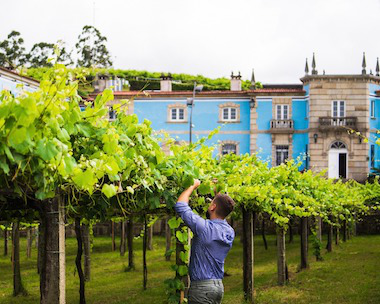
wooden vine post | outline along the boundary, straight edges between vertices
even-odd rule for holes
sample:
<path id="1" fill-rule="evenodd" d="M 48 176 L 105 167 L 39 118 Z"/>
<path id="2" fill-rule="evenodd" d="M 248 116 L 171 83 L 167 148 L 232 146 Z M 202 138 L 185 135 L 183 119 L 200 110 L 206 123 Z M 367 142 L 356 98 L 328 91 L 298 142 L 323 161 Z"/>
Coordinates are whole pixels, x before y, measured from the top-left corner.
<path id="1" fill-rule="evenodd" d="M 263 214 L 261 229 L 261 232 L 264 245 L 265 250 L 268 250 L 268 246 L 265 233 L 265 219 Z"/>
<path id="2" fill-rule="evenodd" d="M 66 304 L 65 289 L 65 225 L 64 220 L 65 212 L 63 199 L 61 196 L 57 196 L 53 199 L 41 202 L 42 210 L 40 213 L 41 217 L 41 237 L 39 241 L 41 252 L 40 287 L 40 304 L 50 304 L 52 303 L 61 304 Z"/>
<path id="3" fill-rule="evenodd" d="M 128 269 L 131 270 L 135 268 L 134 262 L 133 243 L 134 234 L 133 233 L 133 226 L 134 228 L 133 222 L 133 218 L 131 217 L 130 216 L 127 222 L 127 236 L 128 254 Z"/>
<path id="4" fill-rule="evenodd" d="M 16 296 L 21 294 L 25 294 L 25 290 L 23 286 L 21 278 L 20 265 L 20 240 L 19 225 L 19 221 L 17 220 L 13 223 L 12 228 L 12 257 L 13 279 L 13 295 Z"/>
<path id="5" fill-rule="evenodd" d="M 335 244 L 338 245 L 339 245 L 340 239 L 340 230 L 338 226 L 335 228 Z"/>
<path id="6" fill-rule="evenodd" d="M 146 259 L 147 246 L 148 238 L 148 228 L 146 214 L 144 217 L 144 227 L 143 246 L 143 289 L 146 290 L 147 288 L 148 273 Z"/>
<path id="7" fill-rule="evenodd" d="M 249 303 L 254 303 L 254 241 L 255 219 L 255 211 L 247 210 L 243 207 L 242 211 L 243 223 L 243 285 L 245 300 Z"/>
<path id="8" fill-rule="evenodd" d="M 7 256 L 8 254 L 8 233 L 7 226 L 5 226 L 4 231 L 4 256 Z"/>
<path id="9" fill-rule="evenodd" d="M 292 243 L 294 238 L 293 231 L 293 219 L 292 216 L 289 220 L 289 243 Z"/>
<path id="10" fill-rule="evenodd" d="M 282 286 L 283 284 L 284 286 L 287 280 L 286 267 L 286 259 L 285 238 L 285 232 L 284 228 L 280 227 L 277 227 L 277 265 L 278 281 L 278 285 Z"/>
<path id="11" fill-rule="evenodd" d="M 322 221 L 321 216 L 317 216 L 316 219 L 316 235 L 319 241 L 322 242 Z"/>
<path id="12" fill-rule="evenodd" d="M 170 261 L 171 254 L 168 254 L 171 249 L 171 230 L 169 225 L 168 224 L 169 217 L 166 217 L 165 220 L 165 229 L 166 247 L 166 252 L 165 257 L 166 261 Z"/>
<path id="13" fill-rule="evenodd" d="M 343 242 L 346 242 L 348 239 L 348 229 L 347 222 L 345 219 L 343 222 Z"/>
<path id="14" fill-rule="evenodd" d="M 114 221 L 111 220 L 111 230 L 112 246 L 112 251 L 115 251 L 116 249 L 115 234 L 115 225 Z"/>
<path id="15" fill-rule="evenodd" d="M 125 220 L 122 220 L 120 223 L 120 256 L 124 256 L 125 255 L 126 247 L 126 242 L 125 225 Z"/>
<path id="16" fill-rule="evenodd" d="M 90 229 L 90 225 L 88 224 L 82 224 L 81 227 L 82 236 L 84 253 L 84 276 L 86 281 L 90 281 L 91 275 L 91 248 Z"/>
<path id="17" fill-rule="evenodd" d="M 84 304 L 86 303 L 85 296 L 85 276 L 82 267 L 83 244 L 83 237 L 81 229 L 80 218 L 76 216 L 75 221 L 75 230 L 77 242 L 77 253 L 76 257 L 75 262 L 77 269 L 80 282 L 80 286 L 79 290 L 80 298 L 79 302 L 80 304 Z"/>
<path id="18" fill-rule="evenodd" d="M 301 263 L 300 267 L 301 269 L 305 269 L 309 267 L 308 260 L 308 218 L 306 217 L 301 217 L 300 222 L 301 220 L 300 226 L 301 224 Z"/>
<path id="19" fill-rule="evenodd" d="M 177 272 L 176 273 L 176 277 L 181 280 L 184 286 L 184 289 L 180 290 L 179 293 L 180 299 L 180 303 L 182 304 L 187 296 L 189 287 L 190 280 L 188 274 L 181 274 L 181 272 L 179 269 L 183 269 L 186 267 L 187 270 L 187 265 L 185 261 L 181 257 L 181 253 L 182 253 L 186 252 L 185 245 L 186 243 L 188 246 L 188 236 L 187 236 L 186 235 L 186 240 L 183 241 L 185 242 L 181 242 L 178 237 L 177 234 L 183 234 L 185 229 L 187 231 L 187 235 L 188 235 L 188 228 L 187 228 L 182 222 L 176 230 L 176 264 L 178 268 Z"/>
<path id="20" fill-rule="evenodd" d="M 327 244 L 326 248 L 328 252 L 332 252 L 333 233 L 333 226 L 334 225 L 330 224 L 328 226 L 328 233 Z"/>

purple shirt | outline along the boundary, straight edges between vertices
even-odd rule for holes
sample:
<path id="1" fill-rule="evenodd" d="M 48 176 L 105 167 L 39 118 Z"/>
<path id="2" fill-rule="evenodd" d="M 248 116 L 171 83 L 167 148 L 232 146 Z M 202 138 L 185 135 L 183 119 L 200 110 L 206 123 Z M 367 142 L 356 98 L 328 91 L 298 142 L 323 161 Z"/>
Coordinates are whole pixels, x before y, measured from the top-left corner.
<path id="1" fill-rule="evenodd" d="M 192 242 L 189 269 L 189 273 L 191 281 L 196 281 L 212 279 L 223 279 L 224 275 L 224 261 L 232 245 L 235 235 L 233 228 L 228 224 L 226 220 L 218 219 L 210 220 L 206 220 L 193 212 L 187 203 L 181 202 L 177 202 L 175 206 L 175 210 L 189 228 L 190 228 L 194 235 Z"/>

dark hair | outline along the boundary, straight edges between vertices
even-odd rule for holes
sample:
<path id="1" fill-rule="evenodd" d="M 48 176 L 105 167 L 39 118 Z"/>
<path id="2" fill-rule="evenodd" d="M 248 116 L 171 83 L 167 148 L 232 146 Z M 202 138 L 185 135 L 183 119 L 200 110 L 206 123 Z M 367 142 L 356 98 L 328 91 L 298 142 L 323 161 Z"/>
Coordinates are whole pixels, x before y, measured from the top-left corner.
<path id="1" fill-rule="evenodd" d="M 233 211 L 235 203 L 233 199 L 229 196 L 225 194 L 217 194 L 214 198 L 214 203 L 217 205 L 216 210 L 216 214 L 221 217 L 225 218 Z"/>

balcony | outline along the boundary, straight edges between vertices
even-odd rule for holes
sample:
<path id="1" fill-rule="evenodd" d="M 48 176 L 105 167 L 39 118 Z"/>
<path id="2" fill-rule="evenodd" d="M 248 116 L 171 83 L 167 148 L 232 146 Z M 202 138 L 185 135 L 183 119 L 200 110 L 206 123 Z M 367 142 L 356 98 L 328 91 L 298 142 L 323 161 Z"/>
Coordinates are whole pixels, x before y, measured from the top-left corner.
<path id="1" fill-rule="evenodd" d="M 294 131 L 293 125 L 294 126 L 293 120 L 288 119 L 284 120 L 278 119 L 274 119 L 270 121 L 270 129 L 271 133 L 293 133 Z"/>
<path id="2" fill-rule="evenodd" d="M 349 129 L 356 129 L 357 121 L 357 117 L 320 117 L 319 120 L 319 129 L 322 130 L 335 130 L 340 128 Z"/>

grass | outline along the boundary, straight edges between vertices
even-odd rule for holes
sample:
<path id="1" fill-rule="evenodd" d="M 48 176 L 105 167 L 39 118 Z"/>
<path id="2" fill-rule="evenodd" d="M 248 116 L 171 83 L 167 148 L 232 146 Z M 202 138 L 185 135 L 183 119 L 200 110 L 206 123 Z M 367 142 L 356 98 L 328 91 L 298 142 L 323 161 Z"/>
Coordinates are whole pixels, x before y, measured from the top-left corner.
<path id="1" fill-rule="evenodd" d="M 324 261 L 317 263 L 310 253 L 310 269 L 301 272 L 297 272 L 299 260 L 299 239 L 295 238 L 294 244 L 287 244 L 287 256 L 290 274 L 290 283 L 283 287 L 276 286 L 276 253 L 275 240 L 273 236 L 268 236 L 269 249 L 265 251 L 261 238 L 257 236 L 255 242 L 255 273 L 256 303 L 327 303 L 380 303 L 380 272 L 378 268 L 380 255 L 380 236 L 359 236 L 334 248 L 334 253 L 323 253 Z M 87 303 L 105 303 L 114 304 L 119 303 L 148 304 L 164 303 L 166 297 L 165 292 L 164 280 L 174 275 L 170 269 L 171 262 L 165 261 L 164 254 L 165 240 L 161 237 L 154 237 L 154 250 L 147 253 L 148 267 L 148 290 L 142 291 L 142 247 L 141 240 L 135 240 L 135 254 L 137 270 L 128 272 L 124 271 L 127 264 L 127 256 L 121 258 L 118 252 L 110 252 L 111 240 L 107 237 L 97 237 L 94 241 L 92 257 L 91 281 L 86 284 Z M 30 295 L 13 298 L 12 293 L 12 275 L 10 257 L 0 256 L 0 304 L 4 303 L 26 304 L 39 302 L 39 280 L 36 270 L 36 251 L 33 247 L 32 258 L 26 259 L 26 240 L 21 238 L 21 267 L 23 283 Z M 232 304 L 243 303 L 242 284 L 242 246 L 237 238 L 232 250 L 226 260 L 225 269 L 229 275 L 224 280 L 225 290 L 224 303 Z M 66 269 L 67 273 L 66 282 L 67 304 L 78 303 L 79 299 L 78 291 L 79 285 L 74 262 L 76 250 L 76 240 L 68 237 L 66 245 L 67 254 L 66 261 Z M 2 239 L 0 245 L 0 253 L 4 252 Z"/>

